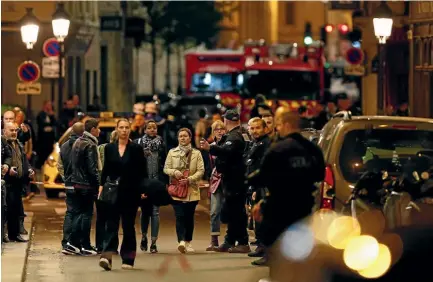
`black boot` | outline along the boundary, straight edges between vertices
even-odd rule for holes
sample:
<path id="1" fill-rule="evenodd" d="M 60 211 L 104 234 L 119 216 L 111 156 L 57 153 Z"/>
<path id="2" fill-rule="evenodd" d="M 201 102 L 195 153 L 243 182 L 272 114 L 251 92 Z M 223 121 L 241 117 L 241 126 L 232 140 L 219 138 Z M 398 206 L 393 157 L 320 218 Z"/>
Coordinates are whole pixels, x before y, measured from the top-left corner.
<path id="1" fill-rule="evenodd" d="M 148 240 L 146 236 L 143 236 L 140 244 L 140 248 L 141 250 L 146 252 L 148 249 Z"/>
<path id="2" fill-rule="evenodd" d="M 158 250 L 156 244 L 156 240 L 152 240 L 151 243 L 150 248 L 150 252 L 153 253 L 158 253 Z"/>
<path id="3" fill-rule="evenodd" d="M 26 229 L 25 231 L 24 224 L 24 217 L 21 217 L 20 220 L 20 234 L 23 235 L 28 235 L 28 231 Z"/>

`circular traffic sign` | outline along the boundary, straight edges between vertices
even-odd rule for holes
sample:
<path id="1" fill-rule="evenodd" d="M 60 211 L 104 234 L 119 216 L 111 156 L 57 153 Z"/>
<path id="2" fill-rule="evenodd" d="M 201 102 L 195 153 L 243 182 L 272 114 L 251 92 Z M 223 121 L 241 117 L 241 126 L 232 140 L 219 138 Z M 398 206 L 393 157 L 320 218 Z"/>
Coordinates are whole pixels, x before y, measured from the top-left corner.
<path id="1" fill-rule="evenodd" d="M 39 65 L 32 61 L 26 61 L 19 65 L 18 70 L 18 77 L 21 81 L 26 82 L 33 82 L 37 81 L 40 77 L 40 70 Z"/>
<path id="2" fill-rule="evenodd" d="M 49 38 L 44 42 L 42 51 L 46 57 L 55 57 L 59 56 L 60 52 L 60 45 L 57 40 L 56 38 Z"/>
<path id="3" fill-rule="evenodd" d="M 346 53 L 346 61 L 353 65 L 356 65 L 361 64 L 362 60 L 363 62 L 364 56 L 362 50 L 358 48 L 350 48 Z"/>

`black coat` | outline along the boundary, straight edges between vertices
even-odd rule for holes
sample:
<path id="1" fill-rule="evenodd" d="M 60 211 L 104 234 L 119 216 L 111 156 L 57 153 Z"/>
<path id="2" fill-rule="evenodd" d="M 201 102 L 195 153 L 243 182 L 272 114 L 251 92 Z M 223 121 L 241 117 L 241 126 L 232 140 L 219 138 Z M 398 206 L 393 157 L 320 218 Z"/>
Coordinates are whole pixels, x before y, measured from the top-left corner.
<path id="1" fill-rule="evenodd" d="M 73 170 L 72 161 L 72 151 L 73 145 L 75 142 L 79 137 L 79 136 L 73 133 L 70 137 L 68 141 L 63 144 L 60 148 L 60 157 L 63 165 L 64 173 L 64 179 L 63 179 L 66 185 L 70 185 L 71 183 Z"/>
<path id="2" fill-rule="evenodd" d="M 75 185 L 77 185 L 83 188 L 82 186 L 86 186 L 86 188 L 92 188 L 96 189 L 100 186 L 99 179 L 99 173 L 98 166 L 99 158 L 97 148 L 97 139 L 87 132 L 85 132 L 81 137 L 77 139 L 73 145 L 72 149 L 71 158 L 71 163 L 74 169 L 73 170 L 71 178 L 71 182 Z"/>
<path id="3" fill-rule="evenodd" d="M 140 199 L 140 194 L 145 193 L 144 188 L 142 184 L 144 179 L 147 178 L 147 174 L 146 161 L 143 150 L 138 144 L 131 142 L 127 144 L 123 157 L 120 157 L 118 147 L 118 142 L 107 144 L 104 149 L 104 162 L 101 177 L 101 185 L 104 185 L 108 177 L 112 180 L 119 179 L 119 188 L 118 201 L 121 205 L 138 204 Z"/>

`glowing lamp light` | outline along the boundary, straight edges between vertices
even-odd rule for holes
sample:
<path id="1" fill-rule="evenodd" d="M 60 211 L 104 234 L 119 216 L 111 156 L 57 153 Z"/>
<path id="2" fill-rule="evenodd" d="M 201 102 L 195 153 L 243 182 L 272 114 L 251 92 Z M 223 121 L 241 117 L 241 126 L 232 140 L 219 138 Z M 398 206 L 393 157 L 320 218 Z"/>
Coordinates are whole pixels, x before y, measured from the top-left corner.
<path id="1" fill-rule="evenodd" d="M 379 244 L 375 238 L 367 235 L 364 235 L 351 238 L 346 247 L 343 254 L 343 258 L 346 266 L 354 270 L 359 271 L 366 269 L 373 265 L 379 256 Z"/>
<path id="2" fill-rule="evenodd" d="M 306 36 L 304 39 L 304 44 L 307 45 L 311 45 L 313 42 L 313 40 L 311 36 Z"/>
<path id="3" fill-rule="evenodd" d="M 381 3 L 374 12 L 373 19 L 373 23 L 375 35 L 378 39 L 380 44 L 385 44 L 388 37 L 389 38 L 390 37 L 392 30 L 393 21 L 392 16 L 392 11 L 384 1 L 381 2 Z"/>
<path id="4" fill-rule="evenodd" d="M 57 8 L 55 12 L 52 17 L 52 23 L 53 31 L 54 35 L 59 42 L 63 42 L 67 36 L 68 34 L 70 24 L 69 15 L 65 10 L 64 8 L 64 4 L 62 3 L 58 3 Z"/>
<path id="5" fill-rule="evenodd" d="M 339 23 L 338 28 L 340 32 L 340 33 L 345 34 L 349 31 L 349 28 L 347 24 L 340 24 Z"/>
<path id="6" fill-rule="evenodd" d="M 333 25 L 328 24 L 328 25 L 325 26 L 325 30 L 327 33 L 331 33 L 334 29 Z"/>
<path id="7" fill-rule="evenodd" d="M 377 258 L 374 263 L 367 268 L 364 269 L 358 272 L 360 275 L 364 277 L 369 279 L 373 279 L 378 278 L 384 275 L 389 269 L 391 265 L 391 253 L 389 249 L 386 245 L 382 244 L 379 244 L 379 253 Z"/>
<path id="8" fill-rule="evenodd" d="M 39 27 L 39 22 L 35 15 L 33 13 L 33 8 L 26 8 L 27 12 L 25 16 L 21 19 L 21 37 L 24 44 L 26 44 L 27 49 L 32 49 L 34 44 L 36 43 L 38 37 Z"/>
<path id="9" fill-rule="evenodd" d="M 360 225 L 356 219 L 350 216 L 341 216 L 332 221 L 328 228 L 327 232 L 327 236 L 328 242 L 331 246 L 337 249 L 345 249 L 348 243 L 351 239 L 360 235 L 361 233 L 361 229 Z"/>

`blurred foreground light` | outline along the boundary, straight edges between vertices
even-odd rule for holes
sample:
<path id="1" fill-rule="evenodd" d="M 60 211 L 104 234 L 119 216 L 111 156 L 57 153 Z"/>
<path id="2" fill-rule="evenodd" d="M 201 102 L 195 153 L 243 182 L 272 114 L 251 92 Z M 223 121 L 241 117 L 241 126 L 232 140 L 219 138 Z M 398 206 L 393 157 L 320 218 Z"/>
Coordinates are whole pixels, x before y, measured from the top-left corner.
<path id="1" fill-rule="evenodd" d="M 312 251 L 314 247 L 314 237 L 312 232 L 306 224 L 302 223 L 296 223 L 289 227 L 288 230 L 283 233 L 281 237 L 281 252 L 283 256 L 287 259 L 295 261 L 302 261 L 308 258 Z"/>
<path id="2" fill-rule="evenodd" d="M 398 235 L 394 233 L 387 233 L 389 234 L 385 234 L 380 238 L 379 242 L 384 245 L 385 245 L 389 248 L 391 255 L 391 264 L 393 265 L 399 261 L 402 256 L 404 247 L 403 242 L 399 235 Z"/>
<path id="3" fill-rule="evenodd" d="M 345 249 L 346 246 L 351 239 L 360 235 L 361 234 L 361 230 L 360 226 L 358 222 L 355 218 L 348 216 L 341 216 L 343 217 L 336 218 L 329 226 L 327 231 L 327 235 L 328 243 L 333 247 L 337 249 Z"/>
<path id="4" fill-rule="evenodd" d="M 351 238 L 346 247 L 343 254 L 343 258 L 346 265 L 350 268 L 357 271 L 363 270 L 373 265 L 378 258 L 379 252 L 379 244 L 375 238 L 367 235 L 363 235 Z"/>
<path id="5" fill-rule="evenodd" d="M 379 253 L 377 258 L 374 263 L 365 269 L 359 271 L 359 274 L 364 277 L 367 278 L 371 279 L 378 278 L 382 276 L 387 272 L 390 267 L 391 263 L 391 253 L 389 249 L 386 245 L 380 244 L 379 245 Z"/>
<path id="6" fill-rule="evenodd" d="M 311 222 L 311 228 L 315 237 L 317 241 L 324 244 L 328 244 L 327 234 L 328 230 L 328 229 L 331 224 L 338 216 L 338 215 L 335 211 L 327 209 L 320 209 L 313 214 Z"/>
<path id="7" fill-rule="evenodd" d="M 307 45 L 311 45 L 313 42 L 313 40 L 311 36 L 308 36 L 304 37 L 304 44 Z"/>

